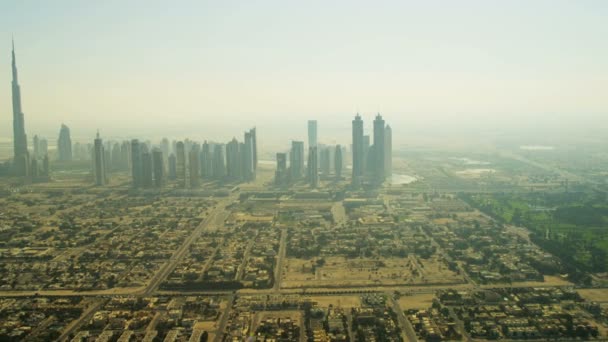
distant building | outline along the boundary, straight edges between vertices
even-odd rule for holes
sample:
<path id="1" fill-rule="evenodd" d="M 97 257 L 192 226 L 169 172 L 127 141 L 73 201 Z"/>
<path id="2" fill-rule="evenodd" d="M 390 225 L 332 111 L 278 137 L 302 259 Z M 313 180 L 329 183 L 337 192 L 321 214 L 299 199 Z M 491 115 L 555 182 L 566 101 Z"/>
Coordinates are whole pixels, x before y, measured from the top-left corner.
<path id="1" fill-rule="evenodd" d="M 232 181 L 239 180 L 241 179 L 241 155 L 239 152 L 239 142 L 234 137 L 231 141 L 226 144 L 226 170 L 228 178 Z"/>
<path id="2" fill-rule="evenodd" d="M 157 148 L 153 150 L 152 155 L 153 170 L 154 186 L 158 188 L 162 187 L 164 180 L 164 158 L 163 153 L 161 149 Z"/>
<path id="3" fill-rule="evenodd" d="M 186 186 L 186 151 L 184 142 L 178 141 L 176 144 L 176 163 L 177 161 L 176 169 L 177 173 L 176 176 L 179 186 L 184 187 Z"/>
<path id="4" fill-rule="evenodd" d="M 364 173 L 365 160 L 364 159 L 364 134 L 363 121 L 358 113 L 355 118 L 352 122 L 352 180 L 353 184 L 359 184 Z"/>
<path id="5" fill-rule="evenodd" d="M 24 115 L 22 111 L 20 87 L 18 81 L 18 73 L 16 63 L 15 50 L 13 41 L 12 52 L 12 94 L 13 116 L 13 140 L 14 156 L 13 160 L 14 164 L 14 171 L 17 176 L 26 177 L 30 175 L 30 161 L 27 143 L 27 138 L 25 130 Z"/>
<path id="6" fill-rule="evenodd" d="M 201 177 L 208 180 L 213 178 L 213 160 L 212 156 L 211 147 L 209 143 L 205 141 L 202 146 L 200 161 L 201 161 Z"/>
<path id="7" fill-rule="evenodd" d="M 93 160 L 93 167 L 95 183 L 98 186 L 102 186 L 107 184 L 106 156 L 105 151 L 102 140 L 98 132 L 94 141 Z"/>
<path id="8" fill-rule="evenodd" d="M 342 153 L 342 149 L 340 145 L 335 146 L 334 159 L 334 169 L 335 169 L 334 173 L 336 180 L 340 180 L 342 176 L 342 170 L 343 162 Z"/>
<path id="9" fill-rule="evenodd" d="M 331 168 L 331 150 L 329 147 L 323 146 L 322 147 L 318 147 L 318 149 L 320 156 L 319 158 L 320 162 L 320 167 L 321 173 L 323 177 L 327 178 L 330 176 Z"/>
<path id="10" fill-rule="evenodd" d="M 385 147 L 384 160 L 385 165 L 384 169 L 385 175 L 386 177 L 390 177 L 392 174 L 392 130 L 390 126 L 386 124 L 385 131 L 385 137 L 384 149 Z"/>
<path id="11" fill-rule="evenodd" d="M 225 161 L 224 146 L 221 144 L 215 144 L 213 152 L 213 170 L 214 178 L 219 180 L 223 180 L 226 176 L 226 168 Z"/>
<path id="12" fill-rule="evenodd" d="M 377 115 L 373 123 L 373 128 L 374 134 L 373 138 L 374 146 L 373 150 L 374 160 L 374 180 L 380 183 L 384 181 L 385 177 L 385 158 L 386 154 L 385 147 L 385 122 L 380 114 Z"/>
<path id="13" fill-rule="evenodd" d="M 296 181 L 302 178 L 304 169 L 304 143 L 301 141 L 292 141 L 292 146 L 290 154 L 290 177 L 292 182 Z"/>
<path id="14" fill-rule="evenodd" d="M 317 129 L 317 120 L 309 120 L 308 123 L 308 147 L 317 147 L 318 142 Z"/>
<path id="15" fill-rule="evenodd" d="M 189 184 L 191 188 L 197 188 L 200 184 L 200 145 L 196 144 L 193 144 L 189 152 Z"/>
<path id="16" fill-rule="evenodd" d="M 275 184 L 278 185 L 285 185 L 287 182 L 288 175 L 287 174 L 287 154 L 285 153 L 277 153 L 276 156 L 276 160 L 277 164 L 275 174 Z"/>
<path id="17" fill-rule="evenodd" d="M 176 163 L 177 165 L 175 154 L 171 154 L 168 159 L 168 176 L 170 180 L 175 180 L 177 176 L 177 168 Z"/>
<path id="18" fill-rule="evenodd" d="M 147 145 L 142 145 L 142 149 L 141 158 L 142 163 L 143 187 L 146 188 L 150 188 L 154 185 L 153 178 L 153 163 L 152 154 L 148 149 Z"/>
<path id="19" fill-rule="evenodd" d="M 133 139 L 131 142 L 131 163 L 132 179 L 132 183 L 135 188 L 143 187 L 143 170 L 141 145 L 137 139 Z"/>
<path id="20" fill-rule="evenodd" d="M 61 161 L 71 161 L 73 157 L 72 154 L 72 144 L 69 127 L 62 123 L 60 130 L 59 137 L 57 142 L 58 160 Z"/>
<path id="21" fill-rule="evenodd" d="M 309 185 L 313 188 L 317 188 L 319 183 L 318 165 L 317 160 L 318 162 L 318 147 L 309 147 L 308 168 L 308 177 Z"/>

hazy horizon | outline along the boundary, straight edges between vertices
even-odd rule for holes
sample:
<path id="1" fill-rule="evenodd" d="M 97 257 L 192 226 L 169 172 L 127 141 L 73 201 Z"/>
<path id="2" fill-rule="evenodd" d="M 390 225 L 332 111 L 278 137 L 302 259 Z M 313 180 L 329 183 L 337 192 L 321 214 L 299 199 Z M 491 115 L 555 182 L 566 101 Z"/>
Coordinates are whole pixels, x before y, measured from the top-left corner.
<path id="1" fill-rule="evenodd" d="M 0 104 L 0 136 L 11 139 L 10 44 L 14 34 L 27 133 L 55 140 L 62 122 L 71 127 L 75 140 L 92 138 L 98 128 L 105 137 L 184 137 L 227 140 L 256 125 L 264 135 L 260 138 L 277 143 L 306 139 L 306 119 L 319 119 L 319 141 L 327 143 L 350 143 L 350 122 L 355 112 L 361 112 L 368 128 L 376 112 L 380 112 L 394 129 L 396 144 L 418 137 L 481 139 L 488 142 L 504 136 L 553 139 L 601 137 L 608 126 L 606 116 L 608 101 L 604 89 L 608 88 L 608 50 L 606 44 L 608 4 L 600 1 L 551 1 L 492 3 L 471 0 L 457 3 L 384 1 L 369 9 L 364 2 L 312 2 L 304 5 L 272 1 L 245 3 L 184 2 L 170 6 L 148 1 L 83 3 L 78 1 L 0 4 L 0 45 L 5 47 L 0 55 Z"/>

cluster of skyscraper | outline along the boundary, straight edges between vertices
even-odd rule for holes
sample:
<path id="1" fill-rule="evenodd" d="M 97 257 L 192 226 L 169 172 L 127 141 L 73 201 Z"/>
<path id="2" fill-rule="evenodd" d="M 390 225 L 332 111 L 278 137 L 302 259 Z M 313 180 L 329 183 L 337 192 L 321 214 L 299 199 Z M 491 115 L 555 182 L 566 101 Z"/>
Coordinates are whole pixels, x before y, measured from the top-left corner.
<path id="1" fill-rule="evenodd" d="M 340 145 L 332 146 L 319 144 L 317 140 L 318 138 L 318 128 L 316 119 L 308 121 L 308 156 L 306 166 L 305 163 L 304 141 L 292 141 L 291 149 L 289 153 L 276 153 L 277 168 L 275 172 L 275 183 L 282 186 L 295 183 L 304 180 L 313 188 L 318 187 L 320 179 L 333 181 L 341 179 L 345 161 L 342 156 L 344 155 L 344 148 Z M 289 158 L 289 166 L 286 164 Z"/>
<path id="2" fill-rule="evenodd" d="M 190 188 L 196 188 L 204 181 L 239 182 L 255 180 L 257 165 L 257 145 L 256 128 L 252 129 L 244 133 L 244 141 L 240 142 L 234 138 L 226 144 L 207 142 L 199 143 L 188 140 L 173 142 L 170 150 L 168 139 L 163 139 L 159 147 L 150 149 L 149 144 L 143 143 L 136 139 L 130 142 L 130 157 L 133 186 L 138 188 L 161 187 L 167 179 L 176 180 L 179 187 Z"/>
<path id="3" fill-rule="evenodd" d="M 364 134 L 364 122 L 358 113 L 352 123 L 352 183 L 359 186 L 365 179 L 374 183 L 382 183 L 392 172 L 392 131 L 389 125 L 385 125 L 385 122 L 379 113 L 373 121 L 373 144 L 370 145 L 370 136 Z"/>
<path id="4" fill-rule="evenodd" d="M 311 187 L 318 187 L 319 179 L 330 180 L 340 180 L 342 176 L 342 171 L 345 166 L 345 150 L 341 145 L 331 146 L 318 144 L 317 120 L 309 120 L 308 125 L 308 159 L 305 167 L 304 141 L 292 141 L 290 153 L 277 153 L 276 157 L 277 165 L 274 182 L 278 185 L 286 185 L 295 183 L 305 179 Z M 392 172 L 392 132 L 390 126 L 386 124 L 379 113 L 373 123 L 373 144 L 371 144 L 370 136 L 364 134 L 364 123 L 358 113 L 352 123 L 352 184 L 358 186 L 365 182 L 376 184 L 382 183 Z M 289 158 L 289 167 L 287 162 Z"/>

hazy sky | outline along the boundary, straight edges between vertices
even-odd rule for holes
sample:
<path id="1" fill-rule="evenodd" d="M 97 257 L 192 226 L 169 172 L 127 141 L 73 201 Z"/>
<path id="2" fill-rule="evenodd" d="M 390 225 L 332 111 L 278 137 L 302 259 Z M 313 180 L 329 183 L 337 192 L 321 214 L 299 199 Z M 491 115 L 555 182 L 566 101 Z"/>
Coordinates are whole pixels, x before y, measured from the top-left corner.
<path id="1" fill-rule="evenodd" d="M 374 112 L 380 111 L 393 126 L 396 138 L 424 127 L 450 128 L 520 126 L 532 129 L 537 122 L 556 128 L 567 127 L 580 118 L 590 127 L 608 129 L 603 118 L 608 112 L 608 1 L 530 1 L 329 1 L 85 1 L 4 1 L 0 2 L 0 92 L 0 137 L 11 137 L 12 120 L 10 96 L 10 39 L 14 33 L 28 136 L 38 132 L 55 139 L 62 121 L 71 126 L 76 136 L 91 136 L 97 127 L 111 135 L 166 135 L 195 134 L 223 139 L 252 125 L 291 137 L 305 139 L 306 118 L 320 119 L 320 140 L 330 142 L 333 138 L 323 134 L 323 127 L 345 128 L 346 137 L 354 111 L 360 110 L 370 122 Z"/>

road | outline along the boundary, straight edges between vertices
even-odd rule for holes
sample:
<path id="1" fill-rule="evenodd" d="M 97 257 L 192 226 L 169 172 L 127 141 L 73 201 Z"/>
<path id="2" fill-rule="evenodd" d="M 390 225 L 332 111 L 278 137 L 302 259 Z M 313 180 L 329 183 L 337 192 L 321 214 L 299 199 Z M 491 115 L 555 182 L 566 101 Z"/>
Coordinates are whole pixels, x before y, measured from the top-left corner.
<path id="1" fill-rule="evenodd" d="M 190 235 L 174 253 L 171 257 L 152 278 L 142 293 L 145 296 L 150 296 L 159 286 L 173 271 L 178 264 L 189 251 L 190 245 L 198 238 L 199 238 L 202 232 L 208 230 L 213 227 L 217 227 L 223 224 L 229 213 L 224 206 L 228 205 L 235 197 L 229 197 L 229 198 L 219 202 L 212 211 Z"/>
<path id="2" fill-rule="evenodd" d="M 108 301 L 104 299 L 105 300 L 99 300 L 94 304 L 88 307 L 81 315 L 78 319 L 72 322 L 65 328 L 63 332 L 57 340 L 60 341 L 66 341 L 70 334 L 76 331 L 77 328 L 81 326 L 84 322 L 88 321 L 94 314 L 98 310 Z"/>
<path id="3" fill-rule="evenodd" d="M 224 331 L 226 327 L 228 320 L 229 315 L 232 309 L 233 304 L 235 299 L 235 295 L 233 292 L 228 298 L 226 307 L 222 315 L 220 322 L 216 331 L 214 342 L 221 342 L 224 334 Z"/>
<path id="4" fill-rule="evenodd" d="M 281 231 L 279 250 L 277 254 L 277 259 L 274 274 L 275 278 L 273 286 L 273 292 L 279 292 L 283 269 L 283 262 L 286 256 L 286 246 L 287 232 L 284 227 Z"/>
<path id="5" fill-rule="evenodd" d="M 392 309 L 397 314 L 398 322 L 401 328 L 401 333 L 403 341 L 417 342 L 416 334 L 411 324 L 405 315 L 398 302 L 391 293 L 387 293 L 388 297 L 392 303 Z"/>

